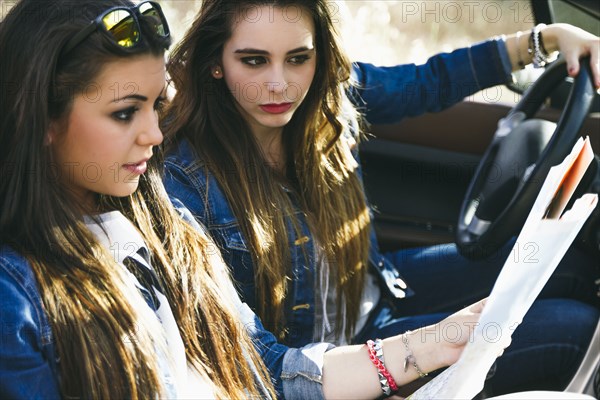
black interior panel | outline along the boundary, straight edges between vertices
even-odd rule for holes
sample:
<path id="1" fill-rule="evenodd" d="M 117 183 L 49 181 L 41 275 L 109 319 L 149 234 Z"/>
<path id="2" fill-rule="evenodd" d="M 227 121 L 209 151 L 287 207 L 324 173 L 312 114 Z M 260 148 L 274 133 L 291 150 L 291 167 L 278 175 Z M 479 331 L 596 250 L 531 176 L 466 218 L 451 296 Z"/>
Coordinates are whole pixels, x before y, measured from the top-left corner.
<path id="1" fill-rule="evenodd" d="M 453 241 L 454 229 L 464 194 L 472 176 L 479 162 L 479 156 L 470 154 L 427 148 L 422 146 L 403 144 L 382 139 L 373 139 L 361 145 L 360 155 L 364 170 L 364 177 L 367 194 L 375 210 L 375 224 L 382 248 L 387 249 L 410 246 Z"/>

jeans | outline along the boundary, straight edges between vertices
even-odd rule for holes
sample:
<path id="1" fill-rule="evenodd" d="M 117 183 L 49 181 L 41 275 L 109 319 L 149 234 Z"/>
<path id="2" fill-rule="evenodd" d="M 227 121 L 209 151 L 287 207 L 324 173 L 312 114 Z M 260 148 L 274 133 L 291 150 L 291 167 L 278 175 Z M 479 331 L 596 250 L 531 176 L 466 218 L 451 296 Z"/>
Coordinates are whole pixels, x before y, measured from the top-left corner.
<path id="1" fill-rule="evenodd" d="M 600 270 L 589 256 L 572 248 L 565 256 L 535 302 L 513 334 L 511 343 L 489 373 L 484 390 L 486 395 L 496 395 L 523 390 L 562 390 L 572 378 L 590 343 L 591 338 L 600 317 L 600 300 L 596 281 L 600 274 Z M 369 338 L 388 337 L 436 323 L 458 310 L 488 296 L 506 257 L 531 256 L 527 254 L 511 253 L 513 241 L 487 259 L 475 261 L 468 260 L 459 255 L 455 245 L 444 245 L 398 251 L 387 255 L 411 284 L 416 294 L 397 303 L 395 314 L 372 320 L 356 339 L 358 344 Z"/>

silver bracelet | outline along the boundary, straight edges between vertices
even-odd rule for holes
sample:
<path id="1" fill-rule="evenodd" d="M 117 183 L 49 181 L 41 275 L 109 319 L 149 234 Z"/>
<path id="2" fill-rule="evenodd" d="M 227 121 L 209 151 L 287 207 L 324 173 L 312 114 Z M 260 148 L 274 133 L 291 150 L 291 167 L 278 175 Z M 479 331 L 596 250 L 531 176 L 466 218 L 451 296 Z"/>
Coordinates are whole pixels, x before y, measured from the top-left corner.
<path id="1" fill-rule="evenodd" d="M 423 372 L 419 367 L 416 361 L 416 357 L 414 356 L 412 351 L 409 346 L 408 336 L 406 336 L 412 332 L 408 331 L 402 335 L 402 340 L 405 346 L 407 354 L 404 361 L 404 372 L 407 372 L 408 367 L 409 363 L 412 364 L 421 379 L 429 375 Z"/>
<path id="2" fill-rule="evenodd" d="M 547 25 L 543 24 L 538 24 L 532 28 L 531 35 L 530 34 L 528 53 L 532 56 L 532 60 L 534 68 L 540 68 L 545 66 L 549 59 L 549 55 L 545 52 L 541 45 L 541 34 L 540 30 Z"/>
<path id="3" fill-rule="evenodd" d="M 525 65 L 521 56 L 520 45 L 520 38 L 522 34 L 521 30 L 516 33 L 516 47 L 517 63 L 520 68 L 523 69 Z"/>
<path id="4" fill-rule="evenodd" d="M 387 379 L 378 368 L 378 375 L 380 384 L 383 392 L 386 396 L 390 396 L 392 393 L 389 383 Z M 382 340 L 377 338 L 374 342 L 374 349 L 376 353 L 376 356 L 383 366 L 385 365 L 384 360 L 382 344 Z"/>
<path id="5" fill-rule="evenodd" d="M 377 369 L 379 382 L 383 393 L 386 396 L 390 396 L 398 390 L 398 387 L 394 379 L 385 366 L 383 353 L 382 340 L 377 338 L 375 341 L 369 340 L 367 342 L 367 346 L 369 353 L 369 357 Z"/>

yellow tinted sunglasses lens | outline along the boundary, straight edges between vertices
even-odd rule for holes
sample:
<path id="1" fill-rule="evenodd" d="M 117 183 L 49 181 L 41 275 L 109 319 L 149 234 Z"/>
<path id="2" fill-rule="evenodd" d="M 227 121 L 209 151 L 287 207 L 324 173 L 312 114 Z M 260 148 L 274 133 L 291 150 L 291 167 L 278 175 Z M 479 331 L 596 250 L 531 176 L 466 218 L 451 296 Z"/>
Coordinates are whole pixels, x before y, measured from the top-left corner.
<path id="1" fill-rule="evenodd" d="M 167 37 L 168 33 L 163 22 L 163 18 L 159 11 L 150 3 L 142 3 L 139 7 L 139 11 L 142 16 L 156 34 L 161 37 Z"/>
<path id="2" fill-rule="evenodd" d="M 107 32 L 111 34 L 119 45 L 126 48 L 134 46 L 139 41 L 140 35 L 138 26 L 131 12 L 127 10 L 119 9 L 108 13 L 102 20 Z"/>

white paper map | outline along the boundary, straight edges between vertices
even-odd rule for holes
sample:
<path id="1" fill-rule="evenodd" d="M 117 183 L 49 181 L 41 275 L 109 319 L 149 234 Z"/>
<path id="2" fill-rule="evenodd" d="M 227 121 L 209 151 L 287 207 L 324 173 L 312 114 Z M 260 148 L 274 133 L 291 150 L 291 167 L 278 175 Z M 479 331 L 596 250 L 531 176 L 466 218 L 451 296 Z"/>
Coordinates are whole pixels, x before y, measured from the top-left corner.
<path id="1" fill-rule="evenodd" d="M 409 400 L 434 399 L 471 399 L 482 390 L 487 373 L 497 357 L 508 344 L 513 333 L 553 272 L 598 202 L 598 196 L 594 194 L 585 194 L 575 202 L 572 208 L 563 214 L 564 209 L 594 156 L 589 140 L 580 138 L 571 152 L 561 164 L 551 168 L 521 232 L 510 255 L 506 261 L 490 295 L 477 325 L 468 344 L 457 362 L 410 396 Z"/>

